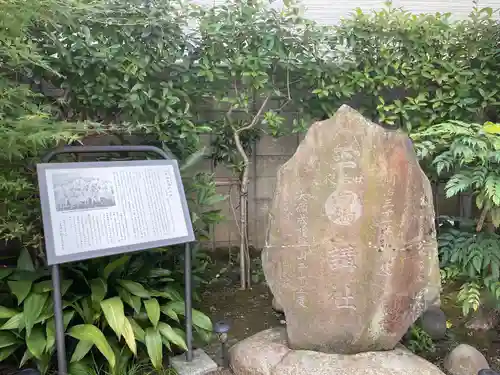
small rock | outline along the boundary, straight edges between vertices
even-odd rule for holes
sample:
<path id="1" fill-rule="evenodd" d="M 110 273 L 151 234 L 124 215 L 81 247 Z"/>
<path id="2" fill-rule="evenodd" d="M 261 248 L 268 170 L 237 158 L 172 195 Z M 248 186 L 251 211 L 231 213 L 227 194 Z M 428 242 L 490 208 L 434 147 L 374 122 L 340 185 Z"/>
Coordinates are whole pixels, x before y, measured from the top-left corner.
<path id="1" fill-rule="evenodd" d="M 499 373 L 493 370 L 489 369 L 481 369 L 478 373 L 478 375 L 499 375 Z"/>
<path id="2" fill-rule="evenodd" d="M 446 326 L 446 316 L 444 312 L 437 306 L 430 306 L 422 315 L 420 318 L 420 323 L 423 330 L 434 340 L 439 340 L 444 338 L 446 334 L 447 327 Z"/>
<path id="3" fill-rule="evenodd" d="M 478 331 L 484 331 L 492 329 L 499 323 L 500 319 L 500 315 L 498 311 L 494 309 L 490 309 L 480 308 L 469 321 L 464 324 L 467 329 Z"/>
<path id="4" fill-rule="evenodd" d="M 280 320 L 280 324 L 282 325 L 286 325 L 286 320 Z"/>
<path id="5" fill-rule="evenodd" d="M 274 367 L 280 363 L 285 356 L 291 351 L 287 346 L 286 333 L 285 329 L 270 329 L 258 333 L 236 344 L 230 349 L 229 354 L 231 368 L 236 375 L 269 375 Z"/>
<path id="6" fill-rule="evenodd" d="M 460 344 L 448 354 L 444 361 L 444 368 L 452 375 L 476 375 L 479 371 L 483 369 L 485 370 L 490 368 L 489 364 L 481 352 L 469 345 L 465 344 Z"/>

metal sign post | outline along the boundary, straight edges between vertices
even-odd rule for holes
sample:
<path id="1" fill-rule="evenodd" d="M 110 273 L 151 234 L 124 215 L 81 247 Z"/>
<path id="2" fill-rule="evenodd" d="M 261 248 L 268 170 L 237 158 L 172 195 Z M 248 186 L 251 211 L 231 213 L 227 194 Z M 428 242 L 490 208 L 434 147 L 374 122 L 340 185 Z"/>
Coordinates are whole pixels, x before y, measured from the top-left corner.
<path id="1" fill-rule="evenodd" d="M 185 243 L 185 315 L 187 352 L 186 357 L 187 361 L 191 362 L 193 358 L 192 339 L 193 335 L 192 328 L 192 271 L 191 267 L 192 257 L 190 246 L 190 242 L 194 241 L 194 235 L 180 176 L 177 164 L 166 152 L 155 146 L 69 146 L 54 150 L 45 155 L 42 159 L 43 164 L 37 166 L 40 186 L 40 197 L 42 205 L 43 220 L 48 262 L 51 267 L 52 275 L 54 311 L 58 371 L 58 375 L 68 375 L 68 369 L 66 356 L 61 287 L 61 280 L 59 264 L 79 260 L 87 259 L 176 244 Z M 110 249 L 98 250 L 73 254 L 59 255 L 55 250 L 55 240 L 50 215 L 50 204 L 49 191 L 45 174 L 47 170 L 56 165 L 47 164 L 60 154 L 113 153 L 118 152 L 136 152 L 153 153 L 159 156 L 164 160 L 160 165 L 173 167 L 182 208 L 186 225 L 186 235 L 172 239 L 168 239 L 144 243 L 136 243 L 126 246 L 118 246 Z M 89 167 L 96 168 L 106 166 L 111 168 L 117 165 L 126 166 L 131 165 L 147 167 L 160 164 L 161 160 L 151 161 L 145 160 L 141 161 L 121 162 L 66 163 L 58 165 L 77 169 L 81 166 L 89 165 Z"/>

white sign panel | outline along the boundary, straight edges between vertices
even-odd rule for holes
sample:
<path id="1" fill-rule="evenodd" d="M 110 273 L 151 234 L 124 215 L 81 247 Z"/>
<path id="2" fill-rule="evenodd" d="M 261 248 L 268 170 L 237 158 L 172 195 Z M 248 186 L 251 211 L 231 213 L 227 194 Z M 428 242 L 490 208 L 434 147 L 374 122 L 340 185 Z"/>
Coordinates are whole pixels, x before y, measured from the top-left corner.
<path id="1" fill-rule="evenodd" d="M 41 164 L 37 165 L 48 261 L 49 265 L 158 247 L 194 241 L 194 236 L 178 166 L 175 160 L 145 160 L 133 161 Z"/>

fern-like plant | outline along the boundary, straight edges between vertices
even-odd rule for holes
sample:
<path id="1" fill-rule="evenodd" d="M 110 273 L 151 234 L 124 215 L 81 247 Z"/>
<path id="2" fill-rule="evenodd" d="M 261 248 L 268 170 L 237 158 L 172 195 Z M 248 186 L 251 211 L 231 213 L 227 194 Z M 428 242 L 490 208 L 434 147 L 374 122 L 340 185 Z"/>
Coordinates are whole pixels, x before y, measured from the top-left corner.
<path id="1" fill-rule="evenodd" d="M 500 236 L 494 233 L 467 231 L 450 228 L 441 231 L 438 240 L 442 282 L 454 281 L 461 284 L 457 298 L 462 307 L 463 314 L 467 315 L 472 311 L 476 311 L 481 303 L 481 298 L 485 294 L 500 302 Z"/>
<path id="2" fill-rule="evenodd" d="M 476 198 L 476 205 L 482 211 L 475 229 L 480 232 L 488 215 L 496 228 L 500 225 L 500 137 L 498 136 L 500 125 L 487 122 L 483 125 L 458 121 L 450 121 L 445 123 L 434 125 L 422 131 L 411 135 L 418 156 L 431 167 L 432 171 L 438 176 L 447 180 L 445 191 L 448 198 L 463 192 L 471 192 Z"/>

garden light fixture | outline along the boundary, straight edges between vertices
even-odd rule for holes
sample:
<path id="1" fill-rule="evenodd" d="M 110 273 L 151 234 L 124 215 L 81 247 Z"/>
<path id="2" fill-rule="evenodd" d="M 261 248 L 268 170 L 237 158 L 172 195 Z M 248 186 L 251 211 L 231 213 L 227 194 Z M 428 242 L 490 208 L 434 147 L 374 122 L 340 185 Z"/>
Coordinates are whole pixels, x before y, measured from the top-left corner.
<path id="1" fill-rule="evenodd" d="M 222 358 L 224 367 L 228 367 L 229 365 L 229 361 L 227 349 L 227 341 L 228 337 L 227 333 L 228 333 L 230 329 L 230 325 L 227 322 L 223 321 L 219 321 L 214 324 L 214 331 L 217 335 L 217 337 L 221 344 Z"/>

